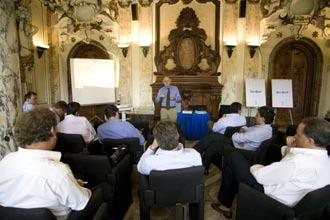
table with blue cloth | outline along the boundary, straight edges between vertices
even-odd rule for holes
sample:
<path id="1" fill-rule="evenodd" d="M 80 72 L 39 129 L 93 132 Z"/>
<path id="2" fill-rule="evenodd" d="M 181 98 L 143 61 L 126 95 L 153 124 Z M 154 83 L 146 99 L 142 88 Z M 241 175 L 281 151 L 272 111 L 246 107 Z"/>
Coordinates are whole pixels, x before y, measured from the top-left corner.
<path id="1" fill-rule="evenodd" d="M 210 116 L 208 113 L 200 114 L 194 113 L 188 114 L 184 113 L 180 112 L 182 113 L 178 113 L 177 120 L 177 122 L 184 136 L 187 140 L 199 140 L 206 136 L 208 132 L 208 121 L 210 120 Z"/>

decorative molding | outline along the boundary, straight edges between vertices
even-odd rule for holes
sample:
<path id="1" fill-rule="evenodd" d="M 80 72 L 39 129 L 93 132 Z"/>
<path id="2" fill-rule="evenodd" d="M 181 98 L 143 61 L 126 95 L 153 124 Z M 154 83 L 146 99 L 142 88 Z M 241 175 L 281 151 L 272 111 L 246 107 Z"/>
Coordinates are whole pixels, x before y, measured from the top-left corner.
<path id="1" fill-rule="evenodd" d="M 204 29 L 199 28 L 200 21 L 192 8 L 186 7 L 181 11 L 176 23 L 177 27 L 171 30 L 168 39 L 171 43 L 167 46 L 155 56 L 155 61 L 158 73 L 162 74 L 166 73 L 172 75 L 221 75 L 217 71 L 220 61 L 220 56 L 218 51 L 212 50 L 211 47 L 205 44 L 207 37 Z M 168 69 L 166 66 L 169 60 L 173 60 L 175 65 L 174 69 Z M 200 66 L 204 59 L 208 65 L 206 69 L 201 68 Z"/>
<path id="2" fill-rule="evenodd" d="M 260 0 L 248 0 L 248 2 L 252 4 L 256 4 L 260 2 Z"/>
<path id="3" fill-rule="evenodd" d="M 118 0 L 118 5 L 123 8 L 127 8 L 128 7 L 132 4 L 135 4 L 136 2 L 136 0 L 132 1 L 133 0 Z M 138 2 L 142 7 L 146 7 L 150 6 L 153 2 L 153 0 L 138 0 Z"/>
<path id="4" fill-rule="evenodd" d="M 95 30 L 104 32 L 106 34 L 110 35 L 113 31 L 112 29 L 113 23 L 117 21 L 119 15 L 117 1 L 115 0 L 98 1 L 82 0 L 71 0 L 69 4 L 68 1 L 46 0 L 43 2 L 48 8 L 51 11 L 57 14 L 59 19 L 58 23 L 65 25 L 68 33 L 71 33 L 83 30 L 83 31 L 95 29 Z"/>

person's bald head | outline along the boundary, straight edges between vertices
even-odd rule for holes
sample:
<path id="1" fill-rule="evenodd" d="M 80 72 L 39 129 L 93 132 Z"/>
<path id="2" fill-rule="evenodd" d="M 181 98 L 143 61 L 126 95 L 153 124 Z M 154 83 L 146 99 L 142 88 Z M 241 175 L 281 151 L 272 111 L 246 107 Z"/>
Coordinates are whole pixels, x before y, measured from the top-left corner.
<path id="1" fill-rule="evenodd" d="M 169 85 L 170 87 L 171 81 L 171 80 L 169 76 L 164 76 L 163 81 L 164 86 L 168 87 Z"/>

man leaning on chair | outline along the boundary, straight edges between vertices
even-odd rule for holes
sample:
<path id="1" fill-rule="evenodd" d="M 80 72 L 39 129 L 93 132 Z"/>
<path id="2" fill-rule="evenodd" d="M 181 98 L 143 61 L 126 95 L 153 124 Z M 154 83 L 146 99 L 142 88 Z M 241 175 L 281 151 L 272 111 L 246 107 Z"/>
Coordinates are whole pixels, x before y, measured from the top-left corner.
<path id="1" fill-rule="evenodd" d="M 55 128 L 57 121 L 54 113 L 46 108 L 37 108 L 24 113 L 18 119 L 15 126 L 15 138 L 19 145 L 18 151 L 10 153 L 1 160 L 0 165 L 0 204 L 5 207 L 26 208 L 47 208 L 55 215 L 57 219 L 65 219 L 69 216 L 79 217 L 79 219 L 92 219 L 92 218 L 103 201 L 107 203 L 110 199 L 112 191 L 110 186 L 106 183 L 99 186 L 92 192 L 83 186 L 87 183 L 76 179 L 69 167 L 60 161 L 61 156 L 61 152 L 52 151 L 56 143 L 56 133 Z"/>
<path id="2" fill-rule="evenodd" d="M 222 174 L 220 191 L 218 195 L 219 203 L 212 203 L 212 208 L 221 213 L 226 217 L 231 218 L 232 216 L 231 206 L 236 193 L 238 189 L 239 182 L 242 182 L 259 191 L 262 192 L 280 202 L 291 207 L 295 206 L 307 193 L 330 184 L 330 174 L 329 170 L 330 164 L 330 159 L 326 147 L 330 145 L 330 123 L 322 119 L 312 118 L 305 118 L 299 125 L 295 136 L 287 138 L 287 146 L 282 147 L 282 153 L 283 157 L 281 161 L 273 163 L 267 166 L 257 164 L 250 167 L 246 159 L 238 152 L 233 152 L 227 156 L 226 164 Z"/>

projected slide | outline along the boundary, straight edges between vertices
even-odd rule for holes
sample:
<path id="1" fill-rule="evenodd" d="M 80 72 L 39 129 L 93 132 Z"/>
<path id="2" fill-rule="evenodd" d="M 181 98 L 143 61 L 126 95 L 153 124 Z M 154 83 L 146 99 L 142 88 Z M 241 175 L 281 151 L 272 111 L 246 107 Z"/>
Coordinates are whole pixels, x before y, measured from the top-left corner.
<path id="1" fill-rule="evenodd" d="M 85 59 L 76 58 L 70 59 L 71 75 L 71 79 L 72 95 L 73 101 L 79 102 L 81 105 L 100 104 L 106 103 L 115 102 L 115 97 L 116 75 L 115 71 L 114 60 L 106 59 Z"/>

